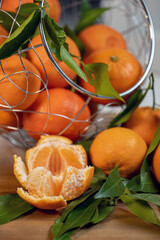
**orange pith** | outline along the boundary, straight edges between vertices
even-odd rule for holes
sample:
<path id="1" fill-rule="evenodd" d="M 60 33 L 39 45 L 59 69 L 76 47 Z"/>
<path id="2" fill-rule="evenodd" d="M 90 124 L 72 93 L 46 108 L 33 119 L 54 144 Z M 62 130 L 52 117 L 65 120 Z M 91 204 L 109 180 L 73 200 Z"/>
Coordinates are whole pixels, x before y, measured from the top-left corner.
<path id="1" fill-rule="evenodd" d="M 25 200 L 31 204 L 39 208 L 48 209 L 54 209 L 66 206 L 66 201 L 76 198 L 85 192 L 88 188 L 92 179 L 94 171 L 94 167 L 87 166 L 87 156 L 85 151 L 82 146 L 78 145 L 73 145 L 71 141 L 65 137 L 57 136 L 42 136 L 36 146 L 26 151 L 26 167 L 20 157 L 14 156 L 14 173 L 16 177 L 21 184 L 25 189 L 19 188 L 17 191 L 20 196 Z"/>

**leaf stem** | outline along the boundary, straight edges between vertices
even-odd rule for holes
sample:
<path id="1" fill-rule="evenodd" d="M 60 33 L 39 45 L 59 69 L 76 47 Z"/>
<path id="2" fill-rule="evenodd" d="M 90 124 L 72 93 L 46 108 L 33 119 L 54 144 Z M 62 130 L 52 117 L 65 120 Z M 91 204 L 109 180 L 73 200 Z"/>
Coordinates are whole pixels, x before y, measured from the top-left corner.
<path id="1" fill-rule="evenodd" d="M 153 99 L 153 103 L 152 107 L 154 110 L 156 103 L 155 96 L 155 92 L 154 87 L 155 81 L 153 73 L 151 73 L 149 77 L 150 80 L 152 85 L 151 84 L 152 95 Z"/>

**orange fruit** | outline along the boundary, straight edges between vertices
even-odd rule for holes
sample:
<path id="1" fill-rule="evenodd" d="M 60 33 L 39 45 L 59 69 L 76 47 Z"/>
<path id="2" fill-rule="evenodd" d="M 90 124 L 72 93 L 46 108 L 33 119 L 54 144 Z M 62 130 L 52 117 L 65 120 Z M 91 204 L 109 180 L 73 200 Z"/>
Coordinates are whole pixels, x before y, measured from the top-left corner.
<path id="1" fill-rule="evenodd" d="M 29 111 L 34 111 L 40 113 L 31 113 L 27 112 L 23 114 L 23 118 L 22 122 L 25 129 L 29 135 L 37 140 L 42 133 L 49 134 L 57 135 L 66 127 L 67 127 L 79 112 L 83 106 L 84 106 L 85 102 L 79 95 L 75 93 L 70 90 L 63 88 L 55 88 L 53 89 L 49 89 L 49 100 L 46 92 L 46 90 L 40 93 L 37 99 L 34 103 L 29 109 Z M 74 141 L 78 138 L 80 133 L 82 133 L 89 124 L 88 122 L 90 115 L 90 111 L 88 106 L 86 106 L 77 118 L 77 122 L 73 121 L 72 125 L 65 131 L 63 132 L 63 136 L 66 136 Z M 50 112 L 49 110 L 49 102 L 50 100 Z M 49 111 L 50 113 L 49 118 L 48 117 Z"/>
<path id="2" fill-rule="evenodd" d="M 66 207 L 68 201 L 76 198 L 83 194 L 88 188 L 92 179 L 94 171 L 94 167 L 87 166 L 87 157 L 86 153 L 84 149 L 81 145 L 73 145 L 71 140 L 64 137 L 58 136 L 41 136 L 41 138 L 35 147 L 27 150 L 25 159 L 26 163 L 26 167 L 21 157 L 14 156 L 14 173 L 16 177 L 21 184 L 26 190 L 22 188 L 17 188 L 17 193 L 26 201 L 32 205 L 44 209 L 56 209 L 62 207 Z"/>
<path id="3" fill-rule="evenodd" d="M 53 18 L 56 22 L 58 22 L 60 17 L 61 12 L 61 8 L 59 0 L 47 0 L 47 3 L 48 1 L 50 7 L 49 10 L 49 16 Z M 19 2 L 20 2 L 19 0 L 5 0 L 3 1 L 2 2 L 1 9 L 5 11 L 17 12 L 16 11 L 16 10 L 19 6 Z M 21 4 L 32 3 L 33 3 L 33 0 L 21 0 L 21 3 Z"/>
<path id="4" fill-rule="evenodd" d="M 96 24 L 91 26 L 90 26 L 81 31 L 78 36 L 81 41 L 84 45 L 86 49 L 87 54 L 98 50 L 101 50 L 113 47 L 124 49 L 127 49 L 126 43 L 124 38 L 123 35 L 114 29 L 110 27 L 103 24 Z"/>
<path id="5" fill-rule="evenodd" d="M 64 87 L 68 86 L 68 84 L 64 78 L 60 75 L 53 65 L 46 52 L 44 47 L 42 46 L 35 49 L 40 58 L 43 62 L 44 66 L 45 67 L 48 79 L 48 83 L 47 87 L 49 88 L 56 87 Z M 44 69 L 39 59 L 33 49 L 27 52 L 27 58 L 37 67 L 40 72 L 42 77 L 44 81 L 46 81 L 46 77 Z M 68 77 L 73 80 L 77 75 L 74 71 L 69 68 L 63 61 L 59 61 L 53 53 L 53 55 L 54 57 L 57 62 L 62 70 L 63 70 Z M 76 56 L 80 57 L 80 53 L 78 48 L 74 42 L 71 38 L 67 37 L 66 43 L 67 41 L 68 45 L 70 54 L 71 53 Z M 36 35 L 32 40 L 33 47 L 34 46 L 41 44 L 42 42 L 40 35 Z M 80 66 L 80 62 L 78 58 L 74 58 L 75 62 Z M 31 47 L 31 44 L 29 44 L 28 47 Z"/>
<path id="6" fill-rule="evenodd" d="M 133 113 L 129 119 L 128 120 L 128 121 L 123 124 L 124 127 L 129 128 L 135 131 L 136 132 L 144 139 L 148 146 L 149 146 L 156 132 L 158 125 L 160 121 L 160 117 L 157 116 L 158 110 L 154 110 L 150 107 L 138 107 Z"/>
<path id="7" fill-rule="evenodd" d="M 19 122 L 19 116 L 16 112 L 15 114 L 14 111 L 6 111 L 0 110 L 0 128 L 2 128 L 8 131 L 12 130 L 12 128 L 10 129 L 11 128 L 7 128 L 7 126 L 9 127 L 13 127 L 17 128 L 18 127 L 20 123 Z"/>
<path id="8" fill-rule="evenodd" d="M 26 59 L 22 57 L 22 61 L 21 63 L 20 57 L 17 55 L 15 55 L 1 61 L 2 67 L 1 69 L 0 67 L 0 104 L 2 104 L 4 108 L 5 107 L 11 106 L 12 108 L 25 109 L 29 107 L 36 99 L 41 85 L 40 74 L 36 67 Z M 22 63 L 23 61 L 24 66 L 26 71 L 26 73 L 25 74 L 24 69 Z M 25 92 L 27 91 L 28 93 Z"/>
<path id="9" fill-rule="evenodd" d="M 0 25 L 0 45 L 6 40 L 8 36 L 8 32 Z"/>
<path id="10" fill-rule="evenodd" d="M 137 83 L 141 76 L 142 72 L 142 68 L 140 64 L 134 56 L 129 52 L 127 50 L 115 48 L 109 48 L 111 49 L 106 49 L 97 51 L 92 53 L 83 59 L 85 64 L 89 64 L 99 62 L 106 63 L 108 66 L 108 73 L 111 84 L 115 90 L 119 93 L 120 93 L 124 92 L 132 87 Z M 81 79 L 80 78 L 79 84 L 85 89 L 91 92 L 96 93 L 95 87 Z M 113 100 L 100 100 L 93 98 L 94 101 L 99 102 L 103 104 L 105 104 L 112 101 Z"/>
<path id="11" fill-rule="evenodd" d="M 153 173 L 158 182 L 160 183 L 160 143 L 159 143 L 153 155 L 152 163 L 152 167 Z"/>
<path id="12" fill-rule="evenodd" d="M 133 130 L 121 127 L 114 127 L 116 128 L 111 128 L 103 131 L 97 135 L 92 144 L 90 148 L 90 158 L 91 162 L 94 166 L 98 167 L 108 175 L 114 167 L 118 166 L 120 174 L 123 177 L 129 178 L 134 176 L 139 171 L 147 150 L 147 146 L 144 140 L 135 132 Z"/>

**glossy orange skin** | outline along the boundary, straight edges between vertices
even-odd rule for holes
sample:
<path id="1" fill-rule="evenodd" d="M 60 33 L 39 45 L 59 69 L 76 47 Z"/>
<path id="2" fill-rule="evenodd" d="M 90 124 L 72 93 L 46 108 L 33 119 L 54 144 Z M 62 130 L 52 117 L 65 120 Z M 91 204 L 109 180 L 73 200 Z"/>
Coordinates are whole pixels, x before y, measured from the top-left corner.
<path id="1" fill-rule="evenodd" d="M 97 51 L 92 53 L 85 58 L 84 57 L 84 62 L 85 64 L 89 64 L 99 62 L 106 63 L 108 66 L 108 72 L 110 81 L 114 89 L 119 93 L 120 93 L 124 92 L 132 87 L 137 83 L 140 78 L 142 74 L 142 68 L 140 64 L 136 58 L 129 52 L 126 50 L 115 48 L 109 48 L 111 49 L 106 49 Z M 80 85 L 87 90 L 91 92 L 96 93 L 95 88 L 87 82 L 88 83 L 84 82 L 81 78 L 80 83 Z M 104 104 L 105 104 L 112 101 L 110 100 L 100 100 L 94 99 L 94 101 Z M 116 61 L 112 61 L 112 57 L 116 57 L 117 59 Z"/>
<path id="2" fill-rule="evenodd" d="M 61 117 L 57 116 L 50 115 L 48 121 L 47 125 L 43 133 L 57 135 L 72 121 L 62 116 L 65 116 L 72 119 L 78 114 L 80 110 L 83 106 L 85 102 L 79 95 L 67 89 L 63 88 L 55 88 L 49 90 L 50 108 L 50 113 L 54 114 L 58 114 L 62 115 Z M 23 113 L 23 125 L 29 135 L 36 139 L 38 139 L 41 135 L 46 123 L 48 114 L 36 113 Z M 74 122 L 62 135 L 67 137 L 74 141 L 79 137 L 79 133 L 85 129 L 90 123 Z M 38 97 L 36 102 L 28 110 L 40 112 L 49 113 L 49 109 L 48 98 L 46 92 L 47 91 L 43 91 Z M 78 117 L 77 120 L 88 120 L 90 116 L 90 111 L 87 105 L 82 112 Z M 34 133 L 30 133 L 29 131 L 33 131 Z M 41 133 L 41 134 L 35 134 L 37 133 Z"/>
<path id="3" fill-rule="evenodd" d="M 58 87 L 65 87 L 69 85 L 66 81 L 58 72 L 53 65 L 46 52 L 43 46 L 36 48 L 36 52 L 37 52 L 40 58 L 43 62 L 44 66 L 46 70 L 48 79 L 48 83 L 47 87 L 49 88 Z M 39 59 L 36 54 L 33 50 L 29 50 L 27 54 L 27 58 L 37 67 L 40 72 L 42 77 L 44 81 L 46 81 L 46 77 L 44 69 Z M 57 62 L 62 70 L 66 73 L 66 75 L 72 79 L 73 81 L 77 75 L 74 71 L 69 68 L 63 61 L 59 61 L 55 56 L 53 53 L 53 55 L 54 57 Z M 80 52 L 78 48 L 74 42 L 73 41 L 73 40 L 68 37 L 67 38 L 66 42 L 68 43 L 70 53 L 71 53 L 76 56 L 80 57 Z M 41 44 L 42 42 L 40 35 L 38 35 L 32 39 L 32 43 L 34 47 L 35 46 Z M 74 59 L 79 66 L 80 66 L 80 62 L 78 58 L 74 58 Z M 31 47 L 30 43 L 27 47 Z"/>
<path id="4" fill-rule="evenodd" d="M 116 127 L 107 129 L 98 134 L 94 140 L 90 148 L 90 160 L 93 165 L 98 167 L 108 175 L 114 167 L 118 166 L 119 170 L 121 176 L 129 178 L 135 176 L 139 171 L 145 156 L 147 150 L 147 146 L 144 140 L 137 133 L 132 130 L 126 128 L 120 127 Z"/>
<path id="5" fill-rule="evenodd" d="M 7 38 L 4 36 L 8 36 L 8 32 L 0 25 L 0 46 Z"/>
<path id="6" fill-rule="evenodd" d="M 2 111 L 4 110 L 0 111 L 0 125 L 3 125 L 1 126 L 0 127 L 1 128 L 3 128 L 8 131 L 11 131 L 11 129 L 5 127 L 5 126 L 14 127 L 18 127 L 18 117 L 17 113 L 15 116 L 14 112 L 10 111 Z M 16 115 L 17 115 L 17 119 L 16 116 Z"/>
<path id="7" fill-rule="evenodd" d="M 160 142 L 156 149 L 153 156 L 152 163 L 152 167 L 153 173 L 158 182 L 160 183 Z"/>
<path id="8" fill-rule="evenodd" d="M 126 43 L 124 38 L 123 35 L 114 29 L 110 27 L 103 24 L 96 24 L 91 26 L 90 26 L 81 31 L 78 36 L 84 45 L 86 49 L 87 54 L 88 54 L 95 51 L 113 47 L 115 47 L 123 49 L 127 49 Z"/>
<path id="9" fill-rule="evenodd" d="M 133 113 L 127 122 L 123 124 L 123 126 L 131 129 L 138 133 L 145 141 L 147 144 L 149 146 L 156 132 L 158 125 L 160 122 L 160 117 L 157 116 L 158 110 L 154 110 L 150 107 L 138 107 Z"/>
<path id="10" fill-rule="evenodd" d="M 4 105 L 4 108 L 10 106 L 14 107 L 12 108 L 23 109 L 21 110 L 28 108 L 36 99 L 41 86 L 40 74 L 36 67 L 30 62 L 25 58 L 21 57 L 24 65 L 27 72 L 28 80 L 27 78 L 25 72 L 24 74 L 24 69 L 20 59 L 18 55 L 14 55 L 6 59 L 2 60 L 1 59 L 2 66 L 6 76 L 4 74 L 2 70 L 2 68 L 0 68 L 0 96 L 5 100 L 4 102 L 1 98 L 0 100 L 0 104 Z M 23 91 L 27 91 L 27 81 L 28 83 L 28 94 L 27 94 Z M 16 84 L 17 86 L 13 85 Z"/>
<path id="11" fill-rule="evenodd" d="M 51 17 L 57 22 L 59 21 L 61 13 L 61 8 L 59 0 L 47 0 L 47 3 L 48 1 L 50 7 L 49 10 L 49 16 Z M 20 2 L 19 0 L 5 0 L 1 2 L 3 3 L 2 4 L 1 9 L 7 11 L 16 12 L 16 10 L 19 6 L 19 2 Z M 33 3 L 33 0 L 21 0 L 21 3 L 21 4 L 32 3 Z"/>

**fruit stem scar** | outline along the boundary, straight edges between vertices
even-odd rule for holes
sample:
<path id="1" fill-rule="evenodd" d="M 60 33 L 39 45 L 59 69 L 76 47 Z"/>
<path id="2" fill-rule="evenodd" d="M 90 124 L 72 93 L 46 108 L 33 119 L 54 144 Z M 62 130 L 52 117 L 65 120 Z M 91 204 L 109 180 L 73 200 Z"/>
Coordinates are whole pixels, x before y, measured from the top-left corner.
<path id="1" fill-rule="evenodd" d="M 111 56 L 110 59 L 113 63 L 114 62 L 118 61 L 118 57 L 116 56 Z"/>

